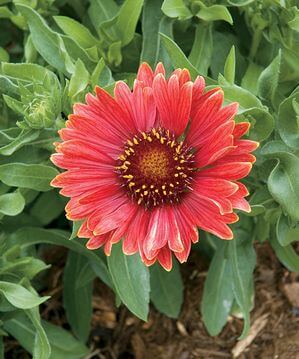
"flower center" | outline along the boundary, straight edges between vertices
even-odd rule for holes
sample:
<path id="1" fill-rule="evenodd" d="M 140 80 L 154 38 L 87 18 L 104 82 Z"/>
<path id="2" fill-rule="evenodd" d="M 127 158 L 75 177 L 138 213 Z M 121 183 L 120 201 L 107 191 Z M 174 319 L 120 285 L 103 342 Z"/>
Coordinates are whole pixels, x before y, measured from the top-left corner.
<path id="1" fill-rule="evenodd" d="M 179 142 L 171 132 L 161 128 L 153 129 L 147 133 L 143 132 L 127 141 L 124 151 L 119 157 L 116 169 L 120 177 L 121 184 L 132 198 L 149 209 L 162 204 L 178 203 L 186 191 L 191 190 L 190 186 L 194 172 L 194 156 L 190 148 L 183 142 Z"/>

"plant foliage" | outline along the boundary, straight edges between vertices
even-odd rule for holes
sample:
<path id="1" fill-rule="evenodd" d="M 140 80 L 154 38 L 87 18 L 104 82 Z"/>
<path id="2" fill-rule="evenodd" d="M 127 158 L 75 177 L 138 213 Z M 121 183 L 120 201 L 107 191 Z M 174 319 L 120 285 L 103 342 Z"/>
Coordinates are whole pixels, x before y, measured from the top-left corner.
<path id="1" fill-rule="evenodd" d="M 85 94 L 98 85 L 111 92 L 114 82 L 121 79 L 132 85 L 140 61 L 146 61 L 153 66 L 161 60 L 169 73 L 175 67 L 187 68 L 193 78 L 202 74 L 210 88 L 219 84 L 224 90 L 226 103 L 238 101 L 240 106 L 236 121 L 249 121 L 251 125 L 249 138 L 260 142 L 260 148 L 256 153 L 257 161 L 246 184 L 250 189 L 252 212 L 248 215 L 242 214 L 239 222 L 234 225 L 235 241 L 224 242 L 200 232 L 201 242 L 193 248 L 209 255 L 211 261 L 202 297 L 198 302 L 208 332 L 213 336 L 220 333 L 230 315 L 238 312 L 245 319 L 241 337 L 246 336 L 250 327 L 250 314 L 254 301 L 253 273 L 256 261 L 254 243 L 268 241 L 282 264 L 291 271 L 299 271 L 299 258 L 294 248 L 299 232 L 299 13 L 296 0 L 277 1 L 227 0 L 218 1 L 208 0 L 45 0 L 0 0 L 0 303 L 0 358 L 4 358 L 3 337 L 11 334 L 36 359 L 82 358 L 89 352 L 86 344 L 90 331 L 93 283 L 96 276 L 115 291 L 117 304 L 122 303 L 135 315 L 146 321 L 150 302 L 165 315 L 177 319 L 183 300 L 183 285 L 178 264 L 169 274 L 156 265 L 148 270 L 137 256 L 125 256 L 117 244 L 107 261 L 100 251 L 90 252 L 76 236 L 80 223 L 69 223 L 63 216 L 65 201 L 48 183 L 58 173 L 49 160 L 58 131 L 62 127 L 75 102 L 83 101 Z M 43 262 L 40 252 L 48 244 L 69 248 L 63 276 L 63 302 L 71 332 L 41 320 L 38 307 L 49 298 L 38 294 L 44 290 L 44 277 L 50 266 Z"/>

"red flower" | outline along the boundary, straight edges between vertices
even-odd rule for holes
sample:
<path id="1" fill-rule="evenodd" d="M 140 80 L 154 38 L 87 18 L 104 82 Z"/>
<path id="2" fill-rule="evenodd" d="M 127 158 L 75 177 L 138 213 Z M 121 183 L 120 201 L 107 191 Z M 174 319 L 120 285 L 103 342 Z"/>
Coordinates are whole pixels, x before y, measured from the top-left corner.
<path id="1" fill-rule="evenodd" d="M 115 85 L 114 98 L 102 89 L 96 86 L 96 96 L 89 94 L 85 97 L 87 104 L 75 104 L 74 114 L 70 115 L 65 128 L 59 132 L 63 142 L 55 144 L 57 153 L 52 156 L 53 163 L 67 171 L 58 175 L 52 182 L 53 186 L 62 188 L 60 193 L 71 198 L 66 207 L 67 219 L 84 221 L 77 236 L 89 239 L 86 248 L 95 249 L 104 246 L 105 254 L 110 255 L 112 245 L 123 239 L 122 245 L 125 255 L 139 252 L 144 263 L 151 266 L 157 259 L 167 271 L 172 268 L 172 251 L 180 262 L 186 261 L 192 244 L 198 241 L 198 227 L 223 239 L 233 239 L 233 233 L 227 224 L 236 222 L 239 218 L 232 210 L 237 209 L 249 212 L 251 207 L 244 198 L 249 192 L 238 180 L 248 175 L 256 158 L 249 153 L 257 148 L 258 143 L 240 138 L 249 130 L 249 123 L 245 122 L 236 124 L 234 119 L 238 106 L 236 102 L 222 108 L 223 91 L 218 87 L 204 93 L 205 83 L 201 76 L 192 83 L 187 69 L 178 69 L 166 80 L 163 64 L 158 64 L 155 72 L 144 62 L 139 69 L 133 92 L 123 81 Z"/>

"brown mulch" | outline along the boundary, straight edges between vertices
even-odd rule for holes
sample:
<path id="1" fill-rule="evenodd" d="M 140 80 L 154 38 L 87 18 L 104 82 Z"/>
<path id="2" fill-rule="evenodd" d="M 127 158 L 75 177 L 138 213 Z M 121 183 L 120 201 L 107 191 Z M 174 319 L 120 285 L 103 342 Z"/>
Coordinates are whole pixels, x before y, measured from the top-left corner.
<path id="1" fill-rule="evenodd" d="M 182 311 L 178 320 L 170 319 L 159 313 L 152 307 L 150 312 L 149 321 L 145 323 L 135 317 L 122 305 L 118 310 L 114 304 L 114 294 L 104 285 L 97 280 L 95 287 L 93 302 L 94 309 L 92 323 L 92 330 L 88 343 L 92 353 L 84 359 L 114 359 L 118 358 L 131 359 L 156 359 L 229 358 L 253 359 L 260 358 L 299 359 L 299 309 L 298 305 L 299 291 L 299 279 L 297 275 L 289 272 L 279 263 L 271 249 L 267 244 L 256 246 L 258 262 L 255 274 L 255 307 L 251 313 L 251 321 L 252 325 L 250 335 L 243 342 L 237 339 L 242 330 L 242 318 L 231 317 L 220 335 L 216 337 L 210 337 L 206 331 L 201 318 L 199 307 L 202 294 L 203 284 L 206 276 L 207 264 L 197 252 L 193 253 L 188 263 L 182 266 L 185 289 L 185 298 Z M 47 262 L 56 263 L 52 266 L 49 278 L 49 289 L 45 294 L 52 296 L 43 309 L 42 316 L 56 324 L 67 327 L 61 299 L 62 285 L 62 269 L 66 254 L 60 249 L 52 249 L 46 256 Z M 13 339 L 7 339 L 6 352 L 7 358 L 28 358 Z"/>

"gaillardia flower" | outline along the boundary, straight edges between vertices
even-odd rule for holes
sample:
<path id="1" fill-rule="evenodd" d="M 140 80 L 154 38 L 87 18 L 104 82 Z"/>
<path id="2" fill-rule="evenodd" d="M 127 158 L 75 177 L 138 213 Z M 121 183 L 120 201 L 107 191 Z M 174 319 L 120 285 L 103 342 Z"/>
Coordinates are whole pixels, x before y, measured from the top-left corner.
<path id="1" fill-rule="evenodd" d="M 53 163 L 67 171 L 60 174 L 52 181 L 52 186 L 62 188 L 60 194 L 71 198 L 66 207 L 67 218 L 74 221 L 85 220 L 77 233 L 79 237 L 89 238 L 86 248 L 95 249 L 104 246 L 105 255 L 110 255 L 112 245 L 122 240 L 123 253 L 130 255 L 139 252 L 144 263 L 151 266 L 157 259 L 166 270 L 172 269 L 172 252 L 180 262 L 186 261 L 190 252 L 191 244 L 198 241 L 198 227 L 223 239 L 233 239 L 233 234 L 228 225 L 237 221 L 238 217 L 232 210 L 237 209 L 249 212 L 251 208 L 244 197 L 248 195 L 247 189 L 239 180 L 248 175 L 255 159 L 251 152 L 259 146 L 256 142 L 240 138 L 250 129 L 247 122 L 235 123 L 234 119 L 239 104 L 233 103 L 222 108 L 223 92 L 219 87 L 206 91 L 204 79 L 200 76 L 192 83 L 187 69 L 176 69 L 167 80 L 163 65 L 159 63 L 154 72 L 145 62 L 139 69 L 133 91 L 122 81 L 116 83 L 113 97 L 99 87 L 95 88 L 96 96 L 87 93 L 86 104 L 74 104 L 74 114 L 70 115 L 65 128 L 59 131 L 62 142 L 56 144 L 56 152 L 52 157 Z"/>

